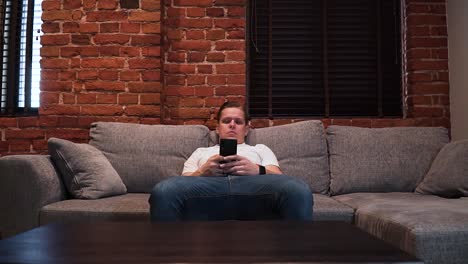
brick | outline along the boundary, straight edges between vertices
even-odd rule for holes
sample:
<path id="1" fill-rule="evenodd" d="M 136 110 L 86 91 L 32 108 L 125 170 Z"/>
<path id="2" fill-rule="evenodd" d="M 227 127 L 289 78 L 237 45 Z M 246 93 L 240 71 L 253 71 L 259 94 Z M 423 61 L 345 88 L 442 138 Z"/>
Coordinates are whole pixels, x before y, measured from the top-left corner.
<path id="1" fill-rule="evenodd" d="M 142 32 L 146 34 L 160 34 L 161 32 L 161 25 L 159 24 L 143 24 L 142 27 Z"/>
<path id="2" fill-rule="evenodd" d="M 161 108 L 161 106 L 157 105 L 128 105 L 125 110 L 125 114 L 132 116 L 132 115 L 141 116 L 160 116 Z"/>
<path id="3" fill-rule="evenodd" d="M 79 32 L 82 33 L 97 33 L 99 30 L 99 25 L 95 23 L 80 23 L 79 26 Z"/>
<path id="4" fill-rule="evenodd" d="M 187 61 L 187 62 L 191 63 L 196 62 L 203 62 L 205 60 L 206 54 L 207 53 L 201 52 L 191 52 L 188 54 Z"/>
<path id="5" fill-rule="evenodd" d="M 54 70 L 42 70 L 41 73 L 41 79 L 44 80 L 57 80 L 58 78 L 58 72 Z"/>
<path id="6" fill-rule="evenodd" d="M 245 7 L 229 7 L 227 10 L 227 16 L 230 17 L 245 17 Z"/>
<path id="7" fill-rule="evenodd" d="M 29 153 L 31 149 L 31 140 L 10 140 L 9 143 L 10 147 L 10 151 L 14 153 L 14 152 L 18 152 L 15 154 L 28 153 Z"/>
<path id="8" fill-rule="evenodd" d="M 237 95 L 245 95 L 246 93 L 245 86 L 218 86 L 220 87 L 215 87 L 215 94 L 218 96 Z"/>
<path id="9" fill-rule="evenodd" d="M 152 118 L 144 117 L 146 118 L 142 119 L 140 123 L 143 124 L 154 125 L 161 124 L 161 119 L 159 118 Z"/>
<path id="10" fill-rule="evenodd" d="M 168 85 L 185 85 L 186 76 L 167 76 L 165 79 L 165 84 Z"/>
<path id="11" fill-rule="evenodd" d="M 161 76 L 160 71 L 152 71 L 145 70 L 142 74 L 142 80 L 145 81 L 159 81 L 161 79 L 160 74 Z"/>
<path id="12" fill-rule="evenodd" d="M 96 104 L 96 94 L 94 93 L 82 93 L 77 95 L 77 103 L 80 104 Z"/>
<path id="13" fill-rule="evenodd" d="M 230 50 L 244 50 L 245 48 L 245 42 L 242 40 L 219 40 L 221 41 L 217 41 L 215 45 L 215 49 L 219 51 Z"/>
<path id="14" fill-rule="evenodd" d="M 208 52 L 206 60 L 209 62 L 224 62 L 225 60 L 225 55 L 221 52 Z"/>
<path id="15" fill-rule="evenodd" d="M 43 130 L 37 129 L 6 129 L 5 132 L 5 139 L 9 140 L 12 139 L 39 139 L 44 138 L 45 134 Z"/>
<path id="16" fill-rule="evenodd" d="M 149 93 L 160 92 L 161 90 L 161 83 L 159 82 L 153 82 L 147 81 L 149 82 L 129 82 L 128 84 L 128 88 L 129 92 L 140 93 Z"/>
<path id="17" fill-rule="evenodd" d="M 76 78 L 77 72 L 73 70 L 63 70 L 59 72 L 59 80 L 64 81 L 72 81 L 78 79 Z"/>
<path id="18" fill-rule="evenodd" d="M 38 123 L 39 127 L 43 128 L 48 127 L 56 127 L 58 122 L 58 117 L 56 116 L 39 116 L 38 121 Z"/>
<path id="19" fill-rule="evenodd" d="M 449 85 L 446 83 L 418 83 L 410 86 L 409 89 L 410 93 L 413 94 L 425 95 L 432 94 L 448 94 L 449 92 Z"/>
<path id="20" fill-rule="evenodd" d="M 443 115 L 443 109 L 439 107 L 414 107 L 412 111 L 411 112 L 411 116 L 414 117 L 442 117 Z"/>
<path id="21" fill-rule="evenodd" d="M 40 99 L 41 105 L 44 104 L 55 104 L 59 102 L 59 92 L 53 92 L 41 91 L 40 94 Z"/>
<path id="22" fill-rule="evenodd" d="M 119 72 L 114 70 L 102 70 L 104 71 L 99 71 L 99 75 L 98 73 L 99 79 L 100 79 L 104 81 L 117 81 L 119 77 Z"/>
<path id="23" fill-rule="evenodd" d="M 69 43 L 71 39 L 70 34 L 59 34 L 55 35 L 42 35 L 40 39 L 41 45 L 45 46 L 49 46 L 65 45 Z"/>
<path id="24" fill-rule="evenodd" d="M 14 128 L 18 127 L 17 119 L 16 118 L 4 117 L 0 117 L 0 128 Z M 1 132 L 0 134 L 1 136 Z"/>
<path id="25" fill-rule="evenodd" d="M 200 74 L 212 74 L 213 72 L 213 66 L 211 65 L 197 65 L 197 72 Z"/>
<path id="26" fill-rule="evenodd" d="M 116 44 L 123 45 L 129 43 L 130 39 L 130 36 L 126 34 L 96 34 L 98 35 L 94 36 L 94 42 L 97 44 L 105 45 L 108 44 Z"/>
<path id="27" fill-rule="evenodd" d="M 211 7 L 213 4 L 213 0 L 174 0 L 174 5 L 177 6 L 190 6 L 207 7 Z"/>
<path id="28" fill-rule="evenodd" d="M 415 60 L 413 61 L 409 61 L 408 64 L 408 69 L 409 71 L 426 70 L 448 70 L 448 62 L 447 60 L 429 61 L 425 61 Z"/>
<path id="29" fill-rule="evenodd" d="M 44 151 L 48 149 L 48 144 L 47 140 L 33 140 L 32 143 L 32 147 L 34 151 Z"/>
<path id="30" fill-rule="evenodd" d="M 228 35 L 227 39 L 244 39 L 242 40 L 246 39 L 245 31 L 243 30 L 231 30 L 227 32 L 228 34 Z"/>
<path id="31" fill-rule="evenodd" d="M 205 102 L 205 100 L 201 98 L 197 97 L 183 97 L 185 98 L 180 98 L 179 105 L 179 107 L 203 107 Z"/>
<path id="32" fill-rule="evenodd" d="M 116 104 L 117 102 L 117 95 L 115 94 L 97 94 L 97 104 Z"/>
<path id="33" fill-rule="evenodd" d="M 81 106 L 81 115 L 86 115 L 107 116 L 111 116 L 120 115 L 124 112 L 122 106 L 112 105 L 83 105 L 85 106 Z"/>
<path id="34" fill-rule="evenodd" d="M 166 86 L 165 88 L 165 92 L 166 96 L 191 96 L 195 95 L 195 90 L 193 87 L 179 86 Z M 199 89 L 199 87 L 196 88 Z M 213 89 L 211 88 L 210 88 L 211 90 Z"/>
<path id="35" fill-rule="evenodd" d="M 40 81 L 40 87 L 41 91 L 71 91 L 72 89 L 72 82 L 70 81 L 64 81 L 50 80 L 52 81 L 47 80 L 44 80 Z"/>
<path id="36" fill-rule="evenodd" d="M 161 67 L 161 63 L 160 59 L 154 59 L 147 58 L 143 59 L 132 59 L 128 60 L 128 64 L 130 69 L 157 69 Z"/>
<path id="37" fill-rule="evenodd" d="M 209 97 L 205 99 L 205 106 L 208 107 L 220 107 L 225 101 L 224 97 Z"/>
<path id="38" fill-rule="evenodd" d="M 161 47 L 157 46 L 153 47 L 144 47 L 141 49 L 142 53 L 142 56 L 147 57 L 160 57 L 161 55 Z"/>
<path id="39" fill-rule="evenodd" d="M 215 6 L 245 6 L 246 3 L 245 0 L 216 0 L 216 2 Z"/>
<path id="40" fill-rule="evenodd" d="M 139 100 L 139 98 L 138 94 L 131 94 L 123 93 L 118 95 L 118 104 L 138 104 Z"/>
<path id="41" fill-rule="evenodd" d="M 95 9 L 97 0 L 83 0 L 83 8 L 86 10 L 91 10 Z"/>
<path id="42" fill-rule="evenodd" d="M 51 1 L 44 0 L 43 2 L 42 0 L 41 6 L 43 11 L 55 10 L 59 10 L 61 5 L 61 1 L 57 0 Z"/>
<path id="43" fill-rule="evenodd" d="M 98 77 L 98 72 L 93 70 L 86 70 L 78 72 L 78 79 L 81 80 L 96 80 Z"/>
<path id="44" fill-rule="evenodd" d="M 158 34 L 148 34 L 146 35 L 140 35 L 132 36 L 131 39 L 131 45 L 139 46 L 150 45 L 159 45 L 161 42 L 161 36 Z"/>
<path id="45" fill-rule="evenodd" d="M 194 91 L 194 95 L 197 96 L 214 96 L 214 88 L 210 86 L 196 86 Z"/>
<path id="46" fill-rule="evenodd" d="M 246 60 L 246 55 L 244 51 L 231 51 L 226 53 L 226 61 L 231 61 L 242 62 Z"/>
<path id="47" fill-rule="evenodd" d="M 239 28 L 245 28 L 245 19 L 224 18 L 223 18 L 215 18 L 214 21 L 214 26 L 218 28 L 230 29 Z"/>
<path id="48" fill-rule="evenodd" d="M 164 70 L 168 73 L 179 74 L 177 73 L 186 74 L 191 74 L 195 73 L 195 71 L 196 67 L 194 65 L 182 64 L 166 64 L 164 68 Z"/>
<path id="49" fill-rule="evenodd" d="M 43 21 L 68 21 L 72 20 L 72 12 L 68 10 L 49 10 L 51 11 L 47 11 L 43 12 L 41 17 Z"/>
<path id="50" fill-rule="evenodd" d="M 127 11 L 108 11 L 103 10 L 99 11 L 96 11 L 88 12 L 86 17 L 86 21 L 84 22 L 101 22 L 118 21 L 122 21 L 127 20 L 128 16 L 128 15 Z"/>
<path id="51" fill-rule="evenodd" d="M 102 58 L 103 57 L 118 57 L 120 53 L 120 47 L 118 46 L 100 46 L 99 48 L 99 52 Z"/>
<path id="52" fill-rule="evenodd" d="M 81 19 L 84 15 L 84 13 L 80 10 L 76 10 L 72 12 L 72 19 L 76 21 L 80 21 Z"/>
<path id="53" fill-rule="evenodd" d="M 100 24 L 100 28 L 99 32 L 102 33 L 112 33 L 119 32 L 120 25 L 118 24 L 120 23 L 113 22 L 111 23 L 104 23 Z"/>
<path id="54" fill-rule="evenodd" d="M 64 0 L 63 3 L 63 8 L 66 9 L 76 9 L 81 7 L 81 0 Z"/>
<path id="55" fill-rule="evenodd" d="M 223 65 L 216 65 L 217 73 L 220 74 L 244 74 L 245 72 L 245 64 L 225 64 Z"/>
<path id="56" fill-rule="evenodd" d="M 143 10 L 154 11 L 161 10 L 161 1 L 159 0 L 141 0 L 141 9 Z"/>
<path id="57" fill-rule="evenodd" d="M 407 18 L 407 21 L 408 25 L 446 25 L 446 16 L 444 15 L 421 14 L 409 14 Z"/>
<path id="58" fill-rule="evenodd" d="M 128 19 L 128 21 L 133 22 L 159 22 L 161 19 L 161 13 L 159 12 L 139 11 L 132 11 L 129 16 Z"/>
<path id="59" fill-rule="evenodd" d="M 224 9 L 222 8 L 207 8 L 206 11 L 206 15 L 210 17 L 223 17 L 224 15 Z"/>
<path id="60" fill-rule="evenodd" d="M 421 48 L 425 47 L 427 48 L 442 47 L 447 47 L 447 38 L 427 38 L 421 37 L 423 38 L 410 38 L 407 42 L 408 49 L 409 48 Z"/>
<path id="61" fill-rule="evenodd" d="M 79 45 L 90 45 L 91 43 L 91 39 L 90 35 L 85 34 L 81 34 L 77 35 L 78 34 L 74 34 L 71 36 L 71 40 L 72 44 Z"/>
<path id="62" fill-rule="evenodd" d="M 120 72 L 120 80 L 123 81 L 136 81 L 140 80 L 140 72 L 136 71 L 124 71 Z"/>
<path id="63" fill-rule="evenodd" d="M 408 60 L 414 59 L 431 58 L 431 50 L 426 48 L 416 48 L 418 49 L 413 48 L 413 49 L 408 50 L 407 57 L 408 55 Z"/>
<path id="64" fill-rule="evenodd" d="M 244 74 L 241 74 L 237 75 L 227 75 L 227 84 L 242 84 L 242 85 L 246 84 L 246 75 Z"/>
<path id="65" fill-rule="evenodd" d="M 448 35 L 447 31 L 447 27 L 445 26 L 432 26 L 430 31 L 430 35 L 432 36 L 441 37 L 446 36 Z"/>
<path id="66" fill-rule="evenodd" d="M 61 96 L 61 100 L 63 104 L 76 104 L 76 94 L 74 93 L 62 93 Z"/>
<path id="67" fill-rule="evenodd" d="M 84 129 L 70 128 L 59 128 L 55 129 L 50 129 L 46 131 L 46 134 L 47 138 L 55 137 L 58 138 L 70 140 L 84 139 L 85 140 L 89 139 L 89 131 Z"/>
<path id="68" fill-rule="evenodd" d="M 165 24 L 170 28 L 181 28 L 179 27 L 186 28 L 195 28 L 199 29 L 204 28 L 212 28 L 213 26 L 213 19 L 209 18 L 178 18 L 176 19 L 172 18 L 168 18 Z"/>
<path id="69" fill-rule="evenodd" d="M 431 52 L 431 57 L 435 59 L 448 59 L 448 49 L 446 48 L 441 48 L 437 49 L 432 49 Z"/>
<path id="70" fill-rule="evenodd" d="M 89 91 L 125 91 L 125 83 L 120 82 L 104 81 L 89 81 L 85 83 L 85 89 Z"/>
<path id="71" fill-rule="evenodd" d="M 203 118 L 205 119 L 210 117 L 210 109 L 206 108 L 174 108 L 176 109 L 171 109 L 171 113 L 173 118 Z"/>
<path id="72" fill-rule="evenodd" d="M 226 31 L 223 29 L 215 29 L 211 30 L 208 30 L 206 33 L 206 39 L 209 40 L 216 40 L 225 39 L 226 37 Z"/>
<path id="73" fill-rule="evenodd" d="M 428 82 L 432 81 L 432 78 L 430 73 L 417 73 L 411 72 L 409 73 L 408 74 L 408 82 L 411 83 Z"/>
<path id="74" fill-rule="evenodd" d="M 166 9 L 167 15 L 167 16 L 172 18 L 179 17 L 185 17 L 186 15 L 186 8 L 180 8 L 170 7 Z"/>
<path id="75" fill-rule="evenodd" d="M 125 59 L 121 58 L 102 58 L 104 59 L 96 58 L 84 58 L 86 59 L 82 59 L 81 66 L 84 68 L 123 68 L 124 66 Z"/>
<path id="76" fill-rule="evenodd" d="M 64 28 L 62 29 L 63 33 L 78 33 L 79 31 L 79 24 L 75 22 L 64 22 L 62 27 Z"/>
<path id="77" fill-rule="evenodd" d="M 187 84 L 188 86 L 193 85 L 204 85 L 206 82 L 206 77 L 202 75 L 189 75 L 191 76 L 187 76 Z"/>
<path id="78" fill-rule="evenodd" d="M 429 26 L 427 25 L 420 25 L 416 26 L 409 26 L 407 32 L 408 35 L 412 37 L 419 37 L 423 36 L 428 37 L 431 35 L 431 30 Z"/>
<path id="79" fill-rule="evenodd" d="M 167 39 L 172 40 L 179 40 L 183 39 L 184 35 L 184 31 L 180 30 L 168 30 L 166 33 L 166 35 Z"/>
<path id="80" fill-rule="evenodd" d="M 174 51 L 178 50 L 189 51 L 210 51 L 211 49 L 211 42 L 207 40 L 187 40 L 185 41 L 176 41 L 172 42 L 172 50 Z"/>
<path id="81" fill-rule="evenodd" d="M 40 48 L 40 53 L 41 57 L 58 57 L 60 54 L 60 48 L 52 46 L 45 46 Z"/>
<path id="82" fill-rule="evenodd" d="M 123 22 L 125 23 L 121 23 L 120 27 L 120 31 L 123 33 L 139 33 L 140 31 L 140 27 L 141 27 L 140 23 L 127 23 Z"/>
<path id="83" fill-rule="evenodd" d="M 97 8 L 103 10 L 113 10 L 117 8 L 119 0 L 99 0 L 97 4 Z"/>
<path id="84" fill-rule="evenodd" d="M 180 62 L 182 63 L 186 61 L 186 57 L 187 53 L 185 52 L 168 52 L 167 58 L 167 62 Z"/>
<path id="85" fill-rule="evenodd" d="M 187 31 L 186 32 L 186 39 L 189 40 L 197 40 L 204 39 L 205 37 L 205 35 L 204 30 L 189 30 Z"/>
<path id="86" fill-rule="evenodd" d="M 203 8 L 187 8 L 186 11 L 187 17 L 204 17 L 206 12 L 205 10 L 207 9 Z"/>
<path id="87" fill-rule="evenodd" d="M 207 84 L 210 85 L 225 85 L 226 83 L 226 77 L 221 75 L 212 75 L 207 77 Z"/>
<path id="88" fill-rule="evenodd" d="M 44 22 L 41 27 L 41 30 L 45 33 L 59 33 L 60 31 L 60 24 L 58 23 Z M 42 35 L 41 39 L 43 37 Z"/>
<path id="89" fill-rule="evenodd" d="M 158 93 L 143 93 L 145 94 L 140 94 L 140 104 L 144 105 L 151 104 L 160 104 L 161 102 L 160 97 L 162 96 Z"/>

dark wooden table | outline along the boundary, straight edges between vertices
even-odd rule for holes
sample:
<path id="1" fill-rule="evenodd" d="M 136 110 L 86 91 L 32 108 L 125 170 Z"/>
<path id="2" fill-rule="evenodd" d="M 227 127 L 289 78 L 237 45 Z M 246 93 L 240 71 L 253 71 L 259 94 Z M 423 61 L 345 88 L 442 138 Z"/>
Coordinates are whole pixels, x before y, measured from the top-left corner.
<path id="1" fill-rule="evenodd" d="M 0 241 L 0 263 L 42 263 L 46 264 L 63 263 L 175 263 L 331 263 L 422 263 L 417 259 L 349 224 L 337 222 L 226 221 L 222 222 L 193 222 L 152 224 L 143 222 L 92 222 L 58 223 L 37 228 L 16 236 Z"/>

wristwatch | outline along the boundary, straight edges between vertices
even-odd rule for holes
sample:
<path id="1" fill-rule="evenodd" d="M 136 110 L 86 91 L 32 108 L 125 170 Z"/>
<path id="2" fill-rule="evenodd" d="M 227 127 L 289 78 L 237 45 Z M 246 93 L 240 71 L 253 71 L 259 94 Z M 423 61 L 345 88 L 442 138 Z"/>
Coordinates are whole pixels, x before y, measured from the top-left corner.
<path id="1" fill-rule="evenodd" d="M 259 174 L 261 175 L 266 174 L 266 170 L 265 166 L 259 165 L 258 164 L 259 168 Z"/>

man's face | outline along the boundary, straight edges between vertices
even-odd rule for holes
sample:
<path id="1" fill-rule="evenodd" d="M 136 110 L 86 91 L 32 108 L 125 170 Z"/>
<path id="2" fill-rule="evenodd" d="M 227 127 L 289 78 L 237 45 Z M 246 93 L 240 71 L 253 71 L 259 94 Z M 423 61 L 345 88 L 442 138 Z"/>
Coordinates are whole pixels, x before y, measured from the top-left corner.
<path id="1" fill-rule="evenodd" d="M 244 113 L 242 109 L 233 107 L 234 108 L 225 108 L 222 112 L 216 130 L 219 136 L 219 138 L 236 139 L 238 144 L 244 143 L 245 136 L 248 134 L 249 126 L 244 118 Z"/>

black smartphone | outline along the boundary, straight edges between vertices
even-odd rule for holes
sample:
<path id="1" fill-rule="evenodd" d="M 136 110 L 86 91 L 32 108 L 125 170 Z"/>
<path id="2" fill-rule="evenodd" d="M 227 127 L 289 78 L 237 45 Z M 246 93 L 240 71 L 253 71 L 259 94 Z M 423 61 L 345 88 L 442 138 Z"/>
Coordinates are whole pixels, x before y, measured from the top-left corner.
<path id="1" fill-rule="evenodd" d="M 220 139 L 220 155 L 225 157 L 227 156 L 236 155 L 237 153 L 237 140 L 235 139 Z"/>

